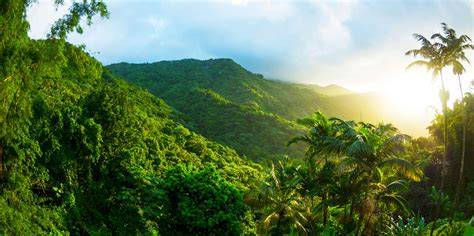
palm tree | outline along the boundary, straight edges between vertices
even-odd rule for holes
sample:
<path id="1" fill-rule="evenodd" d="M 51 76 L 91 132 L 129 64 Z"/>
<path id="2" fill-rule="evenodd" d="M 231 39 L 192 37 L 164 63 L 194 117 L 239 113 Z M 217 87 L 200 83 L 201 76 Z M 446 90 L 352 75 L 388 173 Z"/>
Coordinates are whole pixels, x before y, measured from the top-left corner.
<path id="1" fill-rule="evenodd" d="M 376 170 L 377 176 L 373 183 L 371 183 L 370 187 L 372 191 L 370 201 L 373 202 L 373 211 L 371 211 L 363 232 L 364 235 L 369 235 L 376 234 L 380 231 L 383 231 L 384 226 L 387 227 L 390 220 L 390 215 L 386 212 L 393 212 L 394 209 L 398 209 L 402 213 L 410 215 L 412 214 L 411 210 L 407 207 L 408 205 L 406 201 L 400 194 L 400 192 L 408 190 L 408 183 L 403 180 L 398 180 L 390 181 L 381 169 Z M 374 223 L 371 219 L 375 214 L 379 222 L 374 233 Z"/>
<path id="2" fill-rule="evenodd" d="M 408 56 L 421 57 L 421 60 L 417 60 L 411 63 L 407 67 L 407 69 L 417 66 L 425 67 L 427 70 L 432 71 L 433 79 L 439 76 L 441 83 L 442 87 L 440 91 L 440 98 L 442 105 L 442 109 L 444 120 L 444 129 L 443 136 L 444 150 L 441 171 L 441 181 L 440 188 L 442 192 L 444 190 L 444 186 L 446 170 L 446 164 L 448 144 L 448 134 L 447 111 L 447 102 L 449 98 L 449 95 L 445 87 L 444 81 L 442 73 L 443 68 L 447 66 L 446 58 L 444 54 L 443 45 L 439 43 L 433 43 L 428 39 L 422 35 L 414 33 L 413 36 L 415 39 L 421 43 L 421 47 L 418 49 L 409 50 L 404 54 Z"/>
<path id="3" fill-rule="evenodd" d="M 457 206 L 462 188 L 462 183 L 464 176 L 464 171 L 466 136 L 466 123 L 464 111 L 464 97 L 462 85 L 460 77 L 465 71 L 465 69 L 462 62 L 470 63 L 468 59 L 465 54 L 464 50 L 469 49 L 474 49 L 474 45 L 470 44 L 471 40 L 468 35 L 461 35 L 458 38 L 454 29 L 448 27 L 446 23 L 442 23 L 442 26 L 444 35 L 439 34 L 434 34 L 431 39 L 437 39 L 441 42 L 447 64 L 451 66 L 453 70 L 453 74 L 457 75 L 461 96 L 461 104 L 462 124 L 463 128 L 462 135 L 462 144 L 460 164 L 459 177 L 456 191 L 455 200 L 455 206 Z"/>
<path id="4" fill-rule="evenodd" d="M 345 149 L 344 144 L 344 139 L 340 136 L 343 135 L 342 128 L 350 125 L 344 121 L 334 118 L 329 119 L 329 118 L 319 111 L 318 111 L 311 117 L 297 120 L 299 124 L 305 126 L 310 129 L 309 133 L 302 136 L 296 137 L 289 141 L 288 146 L 298 142 L 303 142 L 309 145 L 305 153 L 308 166 L 307 174 L 307 178 L 311 184 L 307 190 L 313 193 L 309 196 L 314 198 L 314 193 L 318 193 L 321 197 L 323 202 L 318 206 L 323 208 L 323 224 L 325 227 L 328 219 L 328 210 L 329 206 L 328 191 L 330 185 L 330 181 L 322 180 L 320 173 L 317 173 L 317 162 L 321 162 L 320 160 L 316 160 L 316 157 L 322 158 L 324 162 L 324 167 L 328 167 L 332 164 L 328 162 L 328 157 L 333 157 L 343 154 Z M 310 202 L 314 202 L 312 198 Z"/>
<path id="5" fill-rule="evenodd" d="M 390 172 L 389 169 L 398 171 L 401 170 L 402 174 L 412 179 L 418 180 L 420 171 L 409 162 L 400 157 L 404 150 L 405 142 L 410 140 L 409 136 L 398 133 L 397 129 L 391 125 L 380 125 L 376 126 L 362 122 L 356 123 L 352 121 L 345 121 L 335 118 L 328 118 L 320 112 L 316 112 L 311 118 L 306 118 L 298 122 L 305 125 L 310 129 L 307 134 L 293 139 L 289 143 L 300 142 L 304 142 L 309 145 L 306 152 L 307 160 L 310 160 L 310 165 L 315 162 L 311 157 L 324 157 L 325 164 L 333 162 L 337 163 L 339 168 L 342 172 L 341 177 L 347 175 L 352 177 L 346 179 L 352 181 L 354 185 L 359 186 L 357 190 L 353 189 L 349 192 L 358 194 L 358 198 L 352 198 L 351 212 L 350 214 L 351 218 L 354 207 L 354 203 L 358 205 L 359 220 L 356 231 L 359 232 L 364 222 L 371 211 L 367 211 L 363 205 L 371 200 L 372 191 L 370 187 L 373 180 L 380 170 L 384 170 Z M 328 199 L 323 198 L 324 208 L 328 208 Z M 326 190 L 323 196 L 327 196 L 331 191 Z M 340 186 L 347 189 L 348 186 Z M 338 196 L 332 196 L 337 200 Z M 347 200 L 347 198 L 341 197 L 341 199 Z M 395 166 L 399 168 L 388 168 Z M 329 156 L 332 160 L 328 161 Z"/>
<path id="6" fill-rule="evenodd" d="M 343 135 L 345 135 L 344 130 L 351 126 L 351 123 L 335 118 L 329 118 L 318 110 L 312 117 L 297 120 L 299 124 L 308 127 L 309 133 L 302 136 L 296 137 L 289 142 L 288 145 L 299 142 L 305 142 L 308 146 L 305 155 L 308 168 L 306 176 L 310 183 L 305 186 L 310 198 L 312 204 L 314 196 L 318 196 L 322 199 L 317 206 L 313 207 L 313 211 L 317 212 L 322 209 L 323 215 L 323 228 L 326 228 L 329 216 L 329 207 L 334 203 L 333 199 L 329 199 L 330 193 L 335 184 L 333 180 L 328 176 L 333 176 L 334 172 L 334 159 L 344 155 L 346 148 Z M 323 166 L 321 171 L 317 172 L 317 162 Z M 328 158 L 333 159 L 328 161 Z"/>
<path id="7" fill-rule="evenodd" d="M 352 166 L 362 172 L 361 176 L 365 179 L 366 183 L 363 187 L 362 208 L 359 213 L 359 218 L 356 231 L 357 235 L 362 229 L 362 226 L 367 229 L 371 223 L 371 219 L 379 200 L 390 200 L 388 195 L 380 198 L 376 193 L 379 191 L 373 186 L 380 186 L 379 180 L 385 175 L 384 172 L 391 174 L 394 178 L 401 174 L 406 178 L 416 181 L 420 179 L 421 171 L 405 159 L 400 156 L 404 155 L 406 144 L 411 141 L 410 137 L 406 135 L 398 133 L 397 129 L 388 123 L 387 125 L 381 124 L 376 126 L 359 121 L 352 129 L 347 131 L 348 145 L 346 156 L 342 161 L 343 166 Z"/>
<path id="8" fill-rule="evenodd" d="M 286 157 L 284 160 L 279 161 L 277 167 L 272 163 L 272 167 L 269 178 L 263 182 L 263 186 L 253 192 L 246 198 L 246 202 L 256 208 L 263 208 L 263 214 L 262 229 L 274 235 L 281 235 L 288 234 L 293 229 L 298 230 L 300 234 L 305 235 L 307 234 L 307 230 L 304 225 L 307 221 L 305 216 L 307 209 L 302 198 L 296 190 L 296 186 L 299 182 L 295 177 L 295 168 L 290 165 L 289 161 Z"/>

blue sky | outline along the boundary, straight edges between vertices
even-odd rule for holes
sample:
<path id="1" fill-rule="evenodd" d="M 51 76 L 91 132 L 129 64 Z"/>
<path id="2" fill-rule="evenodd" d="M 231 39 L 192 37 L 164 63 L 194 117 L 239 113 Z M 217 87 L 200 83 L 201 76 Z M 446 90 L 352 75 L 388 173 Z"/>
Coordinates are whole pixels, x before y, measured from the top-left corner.
<path id="1" fill-rule="evenodd" d="M 115 63 L 124 61 L 137 63 L 188 58 L 206 59 L 213 58 L 231 58 L 246 68 L 270 78 L 305 83 L 342 85 L 356 91 L 380 90 L 390 88 L 395 81 L 418 79 L 430 81 L 430 75 L 421 70 L 406 71 L 405 67 L 412 59 L 404 56 L 405 51 L 419 46 L 410 34 L 417 32 L 427 35 L 440 31 L 440 23 L 445 22 L 460 33 L 473 36 L 474 2 L 469 0 L 419 1 L 405 0 L 365 1 L 297 1 L 207 0 L 195 1 L 109 0 L 110 19 L 105 20 L 99 19 L 81 35 L 70 35 L 69 40 L 76 44 L 85 44 L 88 51 L 105 64 Z M 40 0 L 27 11 L 31 26 L 30 36 L 34 38 L 44 38 L 52 22 L 67 10 L 67 6 L 55 10 L 50 1 Z M 473 70 L 471 65 L 468 70 Z"/>

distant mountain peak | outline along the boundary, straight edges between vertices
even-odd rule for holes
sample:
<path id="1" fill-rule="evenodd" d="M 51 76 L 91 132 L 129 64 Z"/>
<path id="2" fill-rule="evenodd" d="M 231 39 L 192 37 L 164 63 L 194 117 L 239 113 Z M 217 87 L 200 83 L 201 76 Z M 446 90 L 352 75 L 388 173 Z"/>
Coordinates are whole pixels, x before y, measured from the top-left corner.
<path id="1" fill-rule="evenodd" d="M 355 94 L 356 93 L 346 88 L 339 85 L 334 84 L 326 85 L 328 86 L 323 86 L 315 84 L 295 84 L 296 86 L 305 88 L 310 89 L 320 94 L 331 97 L 336 96 Z"/>

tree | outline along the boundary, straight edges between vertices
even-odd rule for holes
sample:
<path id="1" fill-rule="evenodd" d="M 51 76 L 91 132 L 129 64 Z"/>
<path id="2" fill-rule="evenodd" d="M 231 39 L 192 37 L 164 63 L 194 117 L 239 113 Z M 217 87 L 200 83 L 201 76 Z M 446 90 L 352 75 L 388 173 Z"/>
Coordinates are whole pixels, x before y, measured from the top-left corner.
<path id="1" fill-rule="evenodd" d="M 38 71 L 51 71 L 51 65 L 44 61 L 44 57 L 38 56 L 35 51 L 27 34 L 29 27 L 26 17 L 26 9 L 36 1 L 32 0 L 5 0 L 0 4 L 0 94 L 4 100 L 0 107 L 0 183 L 3 183 L 5 178 L 5 157 L 8 153 L 7 146 L 15 142 L 14 137 L 19 135 L 11 132 L 13 131 L 19 133 L 25 132 L 20 128 L 14 126 L 19 126 L 28 120 L 29 108 L 25 105 L 28 101 L 29 97 L 25 92 L 30 85 L 32 75 L 38 76 Z M 59 43 L 50 46 L 57 49 L 55 56 L 61 56 L 65 48 L 65 39 L 68 33 L 75 32 L 82 33 L 81 19 L 85 17 L 89 26 L 92 22 L 92 17 L 98 14 L 103 17 L 108 17 L 108 13 L 106 5 L 100 0 L 86 0 L 79 2 L 74 2 L 69 13 L 55 23 L 49 35 L 51 39 L 59 39 Z M 64 0 L 55 0 L 55 5 L 60 5 L 64 4 Z"/>
<path id="2" fill-rule="evenodd" d="M 448 65 L 452 67 L 453 73 L 455 75 L 457 75 L 459 87 L 461 95 L 461 99 L 462 129 L 462 140 L 461 155 L 459 171 L 459 175 L 455 198 L 455 207 L 458 204 L 460 195 L 462 191 L 465 158 L 466 148 L 466 120 L 464 112 L 464 95 L 460 76 L 465 72 L 465 68 L 462 63 L 463 62 L 470 63 L 465 53 L 465 49 L 474 49 L 474 44 L 470 44 L 471 40 L 469 36 L 463 35 L 457 37 L 456 33 L 454 29 L 448 27 L 446 23 L 441 23 L 444 35 L 439 34 L 434 34 L 431 39 L 437 39 L 440 41 L 442 50 L 446 61 Z"/>
<path id="3" fill-rule="evenodd" d="M 442 49 L 442 45 L 438 43 L 433 43 L 428 39 L 422 35 L 414 33 L 413 37 L 422 44 L 419 49 L 413 49 L 406 52 L 405 55 L 409 56 L 411 55 L 415 57 L 421 57 L 423 60 L 417 60 L 411 63 L 407 67 L 407 69 L 417 66 L 425 67 L 428 71 L 432 71 L 433 79 L 439 76 L 441 83 L 440 98 L 442 105 L 442 110 L 444 117 L 444 133 L 443 137 L 444 149 L 440 189 L 444 192 L 444 186 L 446 171 L 446 162 L 448 145 L 447 108 L 447 102 L 449 98 L 449 94 L 445 87 L 442 71 L 447 65 L 446 58 Z"/>
<path id="4" fill-rule="evenodd" d="M 319 192 L 324 203 L 323 205 L 323 224 L 326 226 L 328 215 L 328 206 L 327 201 L 329 185 L 332 185 L 331 181 L 319 181 L 322 179 L 318 179 L 317 166 L 316 167 L 318 160 L 315 158 L 323 158 L 325 166 L 333 165 L 333 163 L 328 164 L 328 158 L 332 158 L 337 157 L 344 153 L 345 145 L 343 138 L 340 136 L 344 134 L 341 130 L 351 124 L 335 118 L 330 119 L 318 110 L 312 117 L 297 120 L 299 124 L 305 126 L 310 129 L 309 133 L 302 136 L 296 137 L 289 141 L 288 146 L 298 142 L 302 142 L 308 145 L 305 154 L 306 162 L 308 166 L 307 175 L 310 181 L 310 182 L 322 184 L 325 186 L 307 186 L 310 187 L 307 191 L 314 193 Z M 322 192 L 318 190 L 327 190 Z"/>
<path id="5" fill-rule="evenodd" d="M 240 235 L 243 230 L 242 221 L 247 210 L 244 204 L 242 195 L 236 187 L 223 179 L 212 166 L 200 171 L 193 171 L 191 167 L 187 167 L 179 164 L 178 166 L 168 171 L 165 176 L 160 182 L 158 190 L 153 190 L 159 195 L 157 204 L 161 204 L 157 220 L 160 233 L 167 235 L 186 235 L 190 234 L 199 235 Z"/>
<path id="6" fill-rule="evenodd" d="M 251 192 L 245 201 L 256 209 L 260 209 L 263 213 L 261 227 L 265 232 L 269 232 L 273 235 L 281 235 L 288 234 L 295 229 L 305 236 L 308 233 L 305 225 L 307 221 L 306 215 L 308 212 L 304 202 L 297 190 L 297 186 L 299 180 L 295 174 L 296 168 L 293 167 L 287 158 L 277 162 L 276 168 L 273 163 L 268 177 L 259 188 Z"/>
<path id="7" fill-rule="evenodd" d="M 413 180 L 419 180 L 421 174 L 419 170 L 404 158 L 406 144 L 411 141 L 409 136 L 398 133 L 397 129 L 390 124 L 386 125 L 381 124 L 377 126 L 361 122 L 347 121 L 335 118 L 329 118 L 317 111 L 311 118 L 300 120 L 309 130 L 306 135 L 297 137 L 290 142 L 304 142 L 308 145 L 306 157 L 324 157 L 326 163 L 337 164 L 337 169 L 343 173 L 332 177 L 336 179 L 333 185 L 337 188 L 344 189 L 356 196 L 349 199 L 352 203 L 350 217 L 354 216 L 352 213 L 355 208 L 358 213 L 357 233 L 361 231 L 363 224 L 368 231 L 374 208 L 372 203 L 381 200 L 393 199 L 394 195 L 380 195 L 378 190 L 373 186 L 380 186 L 377 181 L 389 179 L 379 177 L 386 175 L 390 176 L 390 180 L 397 182 L 397 178 L 401 177 Z M 332 190 L 326 189 L 322 197 L 327 207 L 328 193 L 332 192 L 344 195 L 343 191 Z M 314 159 L 306 158 L 311 161 L 307 165 L 316 165 Z M 338 183 L 342 180 L 348 181 L 348 184 Z M 348 198 L 342 197 L 340 199 L 349 200 Z M 350 188 L 357 185 L 357 189 Z M 339 197 L 332 196 L 333 200 Z M 319 180 L 315 176 L 314 181 Z M 349 219 L 348 223 L 353 222 Z"/>

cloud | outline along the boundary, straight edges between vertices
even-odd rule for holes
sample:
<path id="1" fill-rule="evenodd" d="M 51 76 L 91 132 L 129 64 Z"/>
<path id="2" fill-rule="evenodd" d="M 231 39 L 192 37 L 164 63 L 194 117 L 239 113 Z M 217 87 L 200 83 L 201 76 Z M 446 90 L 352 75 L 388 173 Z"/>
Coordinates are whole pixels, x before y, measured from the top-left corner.
<path id="1" fill-rule="evenodd" d="M 153 38 L 157 38 L 161 35 L 160 34 L 166 26 L 166 21 L 154 15 L 150 15 L 146 20 L 145 22 L 151 25 L 153 29 L 154 33 L 150 36 Z"/>
<path id="2" fill-rule="evenodd" d="M 30 25 L 29 37 L 36 39 L 43 38 L 49 33 L 51 27 L 55 21 L 67 13 L 68 8 L 72 5 L 70 1 L 65 1 L 65 4 L 62 6 L 55 6 L 54 1 L 40 0 L 37 3 L 33 2 L 31 6 L 27 9 L 27 14 Z"/>
<path id="3" fill-rule="evenodd" d="M 337 83 L 360 91 L 381 88 L 390 80 L 403 75 L 407 58 L 403 54 L 406 50 L 420 46 L 410 35 L 415 32 L 429 35 L 440 30 L 440 22 L 446 22 L 461 33 L 473 35 L 473 4 L 467 0 L 459 0 L 428 2 L 423 0 L 413 1 L 403 0 L 379 2 L 375 1 L 328 1 L 322 0 L 288 1 L 255 0 L 161 1 L 128 0 L 109 0 L 108 4 L 111 14 L 108 20 L 96 19 L 94 24 L 81 35 L 72 34 L 69 38 L 75 44 L 85 44 L 89 51 L 101 53 L 94 55 L 105 64 L 120 62 L 148 62 L 189 58 L 205 59 L 212 58 L 232 58 L 252 71 L 263 74 L 268 77 L 298 82 L 326 84 Z M 66 9 L 55 12 L 50 1 L 41 1 L 28 10 L 28 17 L 31 23 L 30 35 L 35 38 L 40 38 L 46 34 L 51 23 L 64 13 Z"/>

